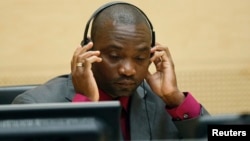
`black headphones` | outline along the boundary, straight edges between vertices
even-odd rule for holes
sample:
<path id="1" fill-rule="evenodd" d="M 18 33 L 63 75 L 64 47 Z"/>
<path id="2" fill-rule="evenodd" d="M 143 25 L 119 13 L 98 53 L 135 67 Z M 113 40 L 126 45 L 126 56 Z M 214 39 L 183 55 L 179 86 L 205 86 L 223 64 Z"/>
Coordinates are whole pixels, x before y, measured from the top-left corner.
<path id="1" fill-rule="evenodd" d="M 119 2 L 120 1 L 116 2 L 110 2 L 106 4 L 105 4 L 96 10 L 92 15 L 88 21 L 85 27 L 84 36 L 83 40 L 81 42 L 81 46 L 83 46 L 87 44 L 88 44 L 89 40 L 87 36 L 88 32 L 89 26 L 92 20 L 94 20 L 95 17 L 105 9 L 111 6 L 118 4 L 125 4 L 130 5 L 134 7 L 140 11 L 145 17 L 151 29 L 152 35 L 152 43 L 151 45 L 152 47 L 155 46 L 155 32 L 154 32 L 152 24 L 144 12 L 140 9 L 134 5 L 124 2 Z"/>

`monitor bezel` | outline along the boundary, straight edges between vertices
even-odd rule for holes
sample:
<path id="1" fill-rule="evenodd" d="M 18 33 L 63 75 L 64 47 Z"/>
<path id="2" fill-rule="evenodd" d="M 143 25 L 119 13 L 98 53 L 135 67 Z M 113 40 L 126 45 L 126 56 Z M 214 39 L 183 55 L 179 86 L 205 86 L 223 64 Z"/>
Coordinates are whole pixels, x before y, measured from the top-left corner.
<path id="1" fill-rule="evenodd" d="M 105 134 L 108 133 L 108 138 L 112 140 L 119 140 L 121 135 L 120 130 L 120 126 L 119 122 L 120 118 L 121 106 L 119 101 L 104 101 L 102 102 L 87 102 L 65 103 L 48 103 L 26 104 L 15 104 L 5 105 L 1 106 L 0 111 L 0 121 L 9 120 L 17 120 L 15 121 L 26 119 L 45 119 L 80 118 L 94 118 L 96 122 L 92 124 L 91 129 L 87 131 L 91 133 L 105 131 Z M 70 133 L 66 136 L 71 136 L 75 131 L 75 136 L 81 132 L 76 133 L 76 129 L 82 130 L 82 133 L 88 130 L 82 126 L 73 126 L 70 129 L 72 133 Z M 15 132 L 15 136 L 8 137 L 10 138 L 19 138 L 19 139 L 23 137 L 23 132 L 22 134 L 20 130 L 20 135 L 18 132 L 19 129 L 15 129 L 16 133 Z M 37 132 L 33 134 L 26 134 L 29 135 L 39 134 L 42 137 L 47 135 L 42 132 L 43 128 L 41 132 Z M 60 133 L 66 132 L 62 129 L 61 129 L 54 133 L 60 136 Z M 1 134 L 4 130 L 0 130 L 0 138 L 8 138 L 2 134 Z M 98 128 L 103 128 L 103 129 L 98 130 Z"/>

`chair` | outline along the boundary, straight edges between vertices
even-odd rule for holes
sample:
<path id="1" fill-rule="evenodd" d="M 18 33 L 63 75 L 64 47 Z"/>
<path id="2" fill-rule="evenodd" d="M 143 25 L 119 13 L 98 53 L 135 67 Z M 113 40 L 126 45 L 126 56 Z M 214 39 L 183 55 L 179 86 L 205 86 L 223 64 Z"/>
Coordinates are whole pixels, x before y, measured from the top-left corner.
<path id="1" fill-rule="evenodd" d="M 35 85 L 35 84 L 33 85 L 21 85 L 5 86 L 0 86 L 0 105 L 3 104 L 11 104 L 15 97 L 20 94 L 27 90 L 34 88 L 39 85 Z"/>

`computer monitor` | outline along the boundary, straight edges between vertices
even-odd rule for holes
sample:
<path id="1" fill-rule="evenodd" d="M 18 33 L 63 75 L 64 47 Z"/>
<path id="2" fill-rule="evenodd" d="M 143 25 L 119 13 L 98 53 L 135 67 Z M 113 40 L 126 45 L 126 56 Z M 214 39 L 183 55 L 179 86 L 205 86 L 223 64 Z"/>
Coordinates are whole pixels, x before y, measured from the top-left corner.
<path id="1" fill-rule="evenodd" d="M 121 107 L 119 101 L 112 101 L 108 102 L 95 102 L 73 103 L 60 103 L 28 104 L 24 104 L 2 105 L 0 108 L 0 140 L 3 141 L 76 141 L 80 140 L 97 141 L 116 141 L 120 140 L 121 136 L 120 127 L 120 113 Z"/>
<path id="2" fill-rule="evenodd" d="M 206 138 L 211 134 L 211 130 L 210 128 L 220 127 L 229 128 L 237 127 L 237 129 L 240 128 L 248 128 L 249 130 L 250 124 L 250 113 L 238 113 L 234 114 L 221 114 L 215 115 L 209 116 L 211 115 L 201 117 L 198 121 L 197 126 L 194 131 L 195 135 L 195 138 Z"/>

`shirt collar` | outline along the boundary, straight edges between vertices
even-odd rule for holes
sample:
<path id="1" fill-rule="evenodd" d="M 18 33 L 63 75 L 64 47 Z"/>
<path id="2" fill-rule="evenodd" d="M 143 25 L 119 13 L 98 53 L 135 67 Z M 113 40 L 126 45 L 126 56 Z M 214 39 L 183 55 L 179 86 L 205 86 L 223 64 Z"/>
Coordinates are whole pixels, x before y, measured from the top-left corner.
<path id="1" fill-rule="evenodd" d="M 129 101 L 129 97 L 128 96 L 124 96 L 120 97 L 117 99 L 112 98 L 112 97 L 101 90 L 99 90 L 99 92 L 100 96 L 99 101 L 106 101 L 115 100 L 119 100 L 123 109 L 127 112 L 128 112 L 128 108 L 129 106 L 128 107 L 129 103 L 128 105 Z"/>

